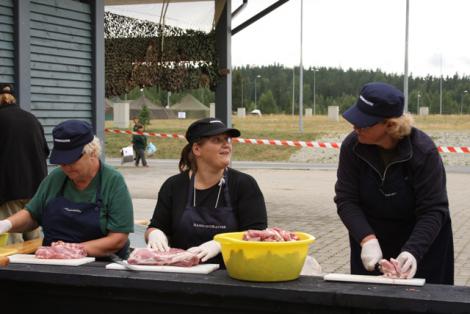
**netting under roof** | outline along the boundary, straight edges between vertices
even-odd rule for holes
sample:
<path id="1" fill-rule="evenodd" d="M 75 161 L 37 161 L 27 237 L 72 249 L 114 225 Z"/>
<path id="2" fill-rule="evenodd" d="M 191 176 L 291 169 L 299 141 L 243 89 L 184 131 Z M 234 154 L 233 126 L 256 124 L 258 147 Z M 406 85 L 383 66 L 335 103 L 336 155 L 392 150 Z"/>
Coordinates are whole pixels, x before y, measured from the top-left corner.
<path id="1" fill-rule="evenodd" d="M 162 89 L 174 92 L 203 87 L 214 89 L 219 77 L 215 46 L 215 31 L 207 33 L 195 30 L 184 30 L 179 28 L 105 12 L 105 58 L 106 96 L 121 95 L 138 86 L 156 86 Z"/>

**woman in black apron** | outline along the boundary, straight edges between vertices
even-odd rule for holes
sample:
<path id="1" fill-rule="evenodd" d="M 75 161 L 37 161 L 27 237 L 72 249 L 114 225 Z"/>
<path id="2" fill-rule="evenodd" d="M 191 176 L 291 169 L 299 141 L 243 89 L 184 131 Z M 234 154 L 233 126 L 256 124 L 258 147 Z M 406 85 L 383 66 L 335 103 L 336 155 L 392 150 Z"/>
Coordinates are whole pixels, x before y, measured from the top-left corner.
<path id="1" fill-rule="evenodd" d="M 154 214 L 146 234 L 146 239 L 150 247 L 162 251 L 167 251 L 169 247 L 185 249 L 196 254 L 202 262 L 218 263 L 223 266 L 220 254 L 220 245 L 212 238 L 217 234 L 252 229 L 265 229 L 267 225 L 267 215 L 263 196 L 256 182 L 251 176 L 229 168 L 232 149 L 231 138 L 240 136 L 240 132 L 236 129 L 228 128 L 219 120 L 212 118 L 206 118 L 195 122 L 187 129 L 186 136 L 189 143 L 183 150 L 179 166 L 181 173 L 168 179 L 161 187 L 156 207 Z"/>
<path id="2" fill-rule="evenodd" d="M 369 83 L 363 87 L 356 104 L 343 114 L 344 118 L 354 126 L 354 131 L 342 142 L 338 172 L 338 178 L 335 188 L 338 213 L 349 232 L 351 251 L 351 273 L 356 274 L 379 274 L 377 266 L 381 259 L 395 258 L 398 262 L 401 273 L 408 278 L 417 277 L 426 279 L 428 283 L 453 284 L 454 266 L 452 229 L 447 196 L 445 170 L 441 159 L 434 143 L 424 132 L 412 127 L 411 116 L 403 114 L 404 98 L 402 92 L 390 85 L 382 83 Z"/>
<path id="3" fill-rule="evenodd" d="M 60 168 L 54 169 L 40 186 L 36 194 L 26 208 L 8 218 L 11 230 L 29 229 L 41 225 L 44 235 L 43 245 L 48 246 L 57 241 L 83 244 L 89 256 L 102 257 L 117 253 L 121 258 L 126 258 L 129 246 L 128 233 L 133 231 L 132 208 L 132 203 L 121 175 L 115 175 L 115 171 L 101 163 L 99 157 L 100 147 L 99 140 L 94 135 L 90 124 L 84 121 L 68 120 L 58 125 L 52 130 L 54 145 L 50 159 L 51 164 L 59 164 Z M 112 186 L 107 189 L 108 203 L 116 206 L 110 215 L 110 208 L 106 209 L 103 203 L 103 173 L 105 173 L 109 183 L 118 186 L 120 193 L 115 193 Z M 120 217 L 125 217 L 125 221 L 119 222 L 121 230 L 126 228 L 126 232 L 103 230 L 101 220 L 106 216 L 106 230 L 110 220 L 116 220 Z M 94 200 L 90 201 L 87 189 L 91 189 L 95 183 Z M 121 210 L 130 211 L 130 213 L 121 215 Z M 85 202 L 75 201 L 70 196 L 78 200 L 85 199 Z M 66 187 L 70 197 L 65 196 Z M 119 215 L 114 214 L 119 211 Z"/>

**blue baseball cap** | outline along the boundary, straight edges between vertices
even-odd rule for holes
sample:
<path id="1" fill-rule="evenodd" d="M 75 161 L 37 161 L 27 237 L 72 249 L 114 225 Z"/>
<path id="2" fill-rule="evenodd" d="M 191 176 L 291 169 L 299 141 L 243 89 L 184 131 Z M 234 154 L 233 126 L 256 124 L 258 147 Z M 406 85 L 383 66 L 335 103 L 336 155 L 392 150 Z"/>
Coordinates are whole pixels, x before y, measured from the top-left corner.
<path id="1" fill-rule="evenodd" d="M 403 115 L 404 103 L 404 95 L 400 90 L 393 86 L 385 83 L 377 82 L 373 82 L 364 85 L 361 90 L 357 102 L 351 107 L 343 113 L 343 117 L 349 122 L 355 126 L 361 128 L 369 127 L 386 119 L 396 117 Z"/>
<path id="2" fill-rule="evenodd" d="M 92 141 L 94 137 L 93 131 L 91 126 L 88 122 L 77 120 L 67 120 L 57 125 L 52 131 L 53 139 L 53 148 L 50 157 L 50 164 L 69 164 L 74 162 L 80 158 L 82 154 L 84 146 Z"/>

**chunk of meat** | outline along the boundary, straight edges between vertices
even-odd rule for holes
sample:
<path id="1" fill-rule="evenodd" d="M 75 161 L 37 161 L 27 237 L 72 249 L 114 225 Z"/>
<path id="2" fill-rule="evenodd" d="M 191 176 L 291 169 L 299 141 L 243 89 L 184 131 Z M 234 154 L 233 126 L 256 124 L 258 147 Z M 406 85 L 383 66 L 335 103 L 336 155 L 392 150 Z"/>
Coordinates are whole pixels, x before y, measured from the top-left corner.
<path id="1" fill-rule="evenodd" d="M 395 279 L 400 279 L 407 278 L 408 272 L 402 272 L 399 264 L 397 260 L 391 257 L 390 261 L 383 259 L 379 262 L 379 267 L 380 271 L 384 274 L 385 277 Z"/>
<path id="2" fill-rule="evenodd" d="M 199 258 L 194 254 L 190 252 L 180 249 L 174 248 L 170 248 L 169 252 L 161 252 L 154 250 L 150 248 L 135 248 L 127 260 L 129 264 L 144 265 L 157 265 L 162 266 L 164 265 L 173 266 L 190 267 L 199 264 Z"/>
<path id="3" fill-rule="evenodd" d="M 43 259 L 76 259 L 86 257 L 87 255 L 84 245 L 77 243 L 67 243 L 60 241 L 51 243 L 51 246 L 43 246 L 39 247 L 35 254 L 36 258 Z"/>
<path id="4" fill-rule="evenodd" d="M 243 235 L 243 240 L 250 241 L 276 242 L 295 241 L 299 240 L 298 236 L 293 232 L 287 231 L 277 227 L 269 228 L 263 230 L 250 230 L 246 231 Z"/>

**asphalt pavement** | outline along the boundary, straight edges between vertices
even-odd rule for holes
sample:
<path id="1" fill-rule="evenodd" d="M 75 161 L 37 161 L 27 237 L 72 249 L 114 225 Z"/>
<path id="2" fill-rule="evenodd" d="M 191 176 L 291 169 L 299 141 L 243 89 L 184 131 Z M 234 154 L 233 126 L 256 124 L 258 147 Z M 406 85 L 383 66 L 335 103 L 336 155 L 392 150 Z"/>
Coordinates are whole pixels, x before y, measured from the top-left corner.
<path id="1" fill-rule="evenodd" d="M 336 207 L 333 201 L 334 193 L 334 184 L 336 180 L 336 164 L 289 163 L 275 162 L 238 162 L 234 161 L 232 167 L 252 175 L 257 181 L 264 195 L 267 205 L 269 226 L 278 226 L 285 229 L 307 232 L 315 236 L 316 240 L 309 251 L 317 260 L 325 273 L 332 272 L 349 273 L 349 244 L 346 230 L 336 213 Z M 468 228 L 470 221 L 469 201 L 470 167 L 447 167 L 447 187 L 453 224 L 455 253 L 455 284 L 470 286 L 470 232 Z M 158 191 L 162 183 L 170 176 L 178 172 L 176 160 L 149 160 L 149 167 L 135 167 L 131 162 L 121 165 L 119 159 L 107 159 L 108 163 L 115 166 L 124 176 L 132 196 L 134 208 L 134 217 L 138 223 L 144 223 L 151 218 L 156 202 Z M 145 228 L 141 227 L 133 237 L 133 242 L 143 246 L 142 233 Z"/>

